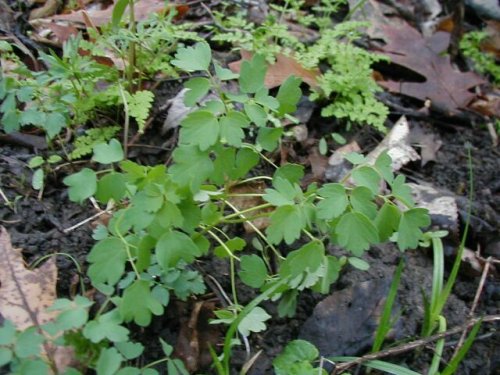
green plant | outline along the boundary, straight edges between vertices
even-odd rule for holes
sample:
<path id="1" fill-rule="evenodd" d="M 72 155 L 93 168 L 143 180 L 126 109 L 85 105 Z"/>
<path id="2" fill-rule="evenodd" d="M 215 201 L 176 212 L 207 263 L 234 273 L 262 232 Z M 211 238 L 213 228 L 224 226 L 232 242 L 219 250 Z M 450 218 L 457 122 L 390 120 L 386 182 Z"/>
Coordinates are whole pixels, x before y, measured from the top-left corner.
<path id="1" fill-rule="evenodd" d="M 333 116 L 340 119 L 346 119 L 353 124 L 368 124 L 382 132 L 386 131 L 384 122 L 388 114 L 388 108 L 376 99 L 374 94 L 382 90 L 376 83 L 372 77 L 371 64 L 385 59 L 385 57 L 371 53 L 353 45 L 353 41 L 359 36 L 358 29 L 367 25 L 360 22 L 345 22 L 332 29 L 323 31 L 319 39 L 304 52 L 297 55 L 301 63 L 306 67 L 310 68 L 317 67 L 322 62 L 328 62 L 329 69 L 318 78 L 319 88 L 310 95 L 311 100 L 330 99 L 333 101 L 322 109 L 322 116 L 327 117 Z"/>
<path id="2" fill-rule="evenodd" d="M 500 68 L 496 62 L 495 56 L 491 53 L 482 51 L 480 47 L 481 43 L 488 37 L 488 33 L 481 31 L 472 31 L 472 32 L 465 33 L 460 42 L 460 49 L 464 56 L 470 59 L 474 62 L 474 67 L 478 72 L 491 75 L 491 76 L 496 84 L 500 83 Z"/>
<path id="3" fill-rule="evenodd" d="M 46 160 L 43 157 L 39 156 L 34 157 L 29 161 L 28 165 L 33 171 L 32 182 L 32 188 L 39 191 L 39 199 L 42 196 L 44 188 L 45 182 L 45 177 L 46 173 L 50 171 L 52 165 L 58 163 L 63 159 L 57 154 L 49 156 Z"/>
<path id="4" fill-rule="evenodd" d="M 17 62 L 18 67 L 8 75 L 1 73 L 0 78 L 0 97 L 3 101 L 0 110 L 3 114 L 0 123 L 6 132 L 16 131 L 27 125 L 38 127 L 44 130 L 50 140 L 71 124 L 83 124 L 94 117 L 96 108 L 108 106 L 112 89 L 106 89 L 96 96 L 98 81 L 105 81 L 114 82 L 117 77 L 115 70 L 99 64 L 87 56 L 79 55 L 80 37 L 70 38 L 64 45 L 62 58 L 53 53 L 49 54 L 41 54 L 41 60 L 49 67 L 47 71 L 37 72 L 30 71 L 14 55 L 9 55 L 12 60 Z M 17 74 L 17 80 L 12 74 Z"/>
<path id="5" fill-rule="evenodd" d="M 293 315 L 298 293 L 307 288 L 326 294 L 346 261 L 354 265 L 367 266 L 359 258 L 371 244 L 394 239 L 402 250 L 416 247 L 422 236 L 420 228 L 430 223 L 425 209 L 415 208 L 402 176 L 393 176 L 390 157 L 384 152 L 372 166 L 359 153 L 346 156 L 355 167 L 342 183 L 327 184 L 320 188 L 312 184 L 305 191 L 298 185 L 304 174 L 301 166 L 290 164 L 277 168 L 263 153 L 278 148 L 284 134 L 281 119 L 293 112 L 300 97 L 300 79 L 290 77 L 273 98 L 264 87 L 265 58 L 258 55 L 243 63 L 239 76 L 213 63 L 209 46 L 203 42 L 190 47 L 180 47 L 171 64 L 190 73 L 201 71 L 203 75 L 187 81 L 185 103 L 194 106 L 210 89 L 218 96 L 189 114 L 181 123 L 179 145 L 173 154 L 173 164 L 168 169 L 162 165 L 146 167 L 125 159 L 121 144 L 114 139 L 94 147 L 93 161 L 113 167 L 98 174 L 87 168 L 66 178 L 70 199 L 80 202 L 92 196 L 104 204 L 112 199 L 118 206 L 107 228 L 101 227 L 95 237 L 98 241 L 89 254 L 88 274 L 92 283 L 108 296 L 123 321 L 148 326 L 153 316 L 162 314 L 172 292 L 180 299 L 205 291 L 200 275 L 188 266 L 200 257 L 208 255 L 211 247 L 214 255 L 229 260 L 233 304 L 229 308 L 217 312 L 219 322 L 231 325 L 226 337 L 220 373 L 228 373 L 230 352 L 236 332 L 243 336 L 265 329 L 265 322 L 270 316 L 258 304 L 267 299 L 280 300 L 278 310 L 281 316 Z M 256 254 L 238 256 L 237 252 L 249 247 L 243 239 L 235 237 L 221 227 L 241 224 L 263 216 L 271 218 L 266 232 L 256 231 L 261 247 Z M 245 307 L 239 304 L 236 287 L 236 276 L 247 285 L 261 290 L 261 294 Z M 270 181 L 267 190 L 248 193 L 233 193 L 232 188 L 254 180 Z M 348 259 L 329 255 L 324 248 L 328 242 L 344 247 L 354 255 Z M 275 169 L 272 177 L 256 176 L 245 178 L 262 160 Z M 239 196 L 260 198 L 262 203 L 248 209 L 239 209 L 232 199 Z M 240 93 L 225 91 L 223 83 L 227 80 L 238 80 Z M 270 257 L 276 258 L 279 268 L 274 274 L 268 266 Z M 295 249 L 282 255 L 278 247 L 283 242 Z M 382 180 L 390 187 L 391 191 L 379 192 Z M 254 144 L 244 142 L 248 137 L 256 139 Z M 405 211 L 400 210 L 398 203 L 407 207 Z M 306 240 L 305 244 L 297 245 L 297 240 Z M 346 184 L 351 178 L 355 185 Z"/>

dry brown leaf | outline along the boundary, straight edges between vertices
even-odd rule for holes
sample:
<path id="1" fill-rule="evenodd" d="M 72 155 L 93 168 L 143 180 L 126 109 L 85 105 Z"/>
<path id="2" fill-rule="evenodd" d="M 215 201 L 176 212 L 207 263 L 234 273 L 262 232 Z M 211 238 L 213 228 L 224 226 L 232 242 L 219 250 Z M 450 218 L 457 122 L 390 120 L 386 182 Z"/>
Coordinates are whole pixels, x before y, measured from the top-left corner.
<path id="1" fill-rule="evenodd" d="M 33 9 L 30 13 L 29 19 L 32 20 L 46 17 L 53 16 L 57 11 L 57 9 L 59 5 L 59 1 L 57 0 L 47 0 L 43 6 L 38 8 Z"/>
<path id="2" fill-rule="evenodd" d="M 51 306 L 56 298 L 57 267 L 53 256 L 40 267 L 34 270 L 29 270 L 25 266 L 20 249 L 12 247 L 9 234 L 4 227 L 0 227 L 0 315 L 9 320 L 21 331 L 33 326 L 38 327 L 55 319 L 58 315 L 58 311 L 46 311 Z M 53 360 L 58 372 L 63 373 L 67 367 L 75 364 L 74 351 L 71 347 L 53 346 L 47 343 L 42 351 L 43 355 L 49 355 Z"/>
<path id="3" fill-rule="evenodd" d="M 403 66 L 419 74 L 425 78 L 425 82 L 398 82 L 390 80 L 378 83 L 393 92 L 399 93 L 425 101 L 430 99 L 433 107 L 451 115 L 457 114 L 461 110 L 467 107 L 476 95 L 468 90 L 485 82 L 481 77 L 474 73 L 470 72 L 463 73 L 455 69 L 451 64 L 449 55 L 443 56 L 439 54 L 446 49 L 449 43 L 449 33 L 438 32 L 429 38 L 423 38 L 419 32 L 407 24 L 396 26 L 388 24 L 381 27 L 383 31 L 386 44 L 382 49 L 386 55 L 390 57 L 392 63 Z"/>
<path id="4" fill-rule="evenodd" d="M 276 62 L 268 67 L 265 79 L 265 85 L 268 89 L 280 86 L 290 75 L 302 78 L 301 79 L 306 83 L 313 88 L 318 88 L 317 78 L 321 75 L 319 69 L 309 70 L 305 68 L 293 58 L 279 53 L 276 58 Z M 252 53 L 247 51 L 242 50 L 241 53 L 242 59 L 229 64 L 229 68 L 236 73 L 240 71 L 242 62 L 245 60 L 250 60 L 252 57 Z"/>
<path id="5" fill-rule="evenodd" d="M 82 13 L 86 12 L 89 18 L 95 26 L 101 26 L 107 24 L 111 20 L 113 9 L 113 4 L 104 10 L 80 10 L 69 14 L 57 15 L 50 18 L 52 20 L 62 20 L 85 24 L 86 24 L 85 15 Z M 173 6 L 169 5 L 165 5 L 165 0 L 139 0 L 135 2 L 134 9 L 135 17 L 136 21 L 139 21 L 147 19 L 151 13 L 159 13 L 167 11 Z M 179 16 L 183 16 L 188 10 L 188 6 L 184 4 L 176 4 L 175 6 Z M 128 13 L 128 9 L 125 14 L 125 17 Z"/>
<path id="6" fill-rule="evenodd" d="M 237 196 L 240 194 L 263 193 L 266 186 L 262 181 L 255 181 L 235 186 L 230 189 L 230 193 L 236 195 L 227 200 L 240 211 L 241 211 L 266 203 L 261 197 L 249 196 Z M 260 217 L 262 218 L 257 218 L 249 222 L 244 222 L 244 228 L 247 233 L 253 233 L 257 231 L 254 229 L 262 230 L 268 227 L 270 223 L 269 217 Z M 259 215 L 268 212 L 273 211 L 271 207 L 266 209 L 256 210 L 246 216 L 246 217 Z"/>
<path id="7" fill-rule="evenodd" d="M 52 257 L 36 270 L 30 270 L 25 267 L 20 249 L 13 248 L 10 241 L 10 237 L 5 228 L 0 226 L 0 312 L 4 318 L 11 320 L 20 331 L 32 326 L 39 326 L 52 320 L 57 316 L 57 312 L 47 312 L 46 309 L 53 304 L 56 297 L 56 292 L 57 270 L 54 258 Z"/>

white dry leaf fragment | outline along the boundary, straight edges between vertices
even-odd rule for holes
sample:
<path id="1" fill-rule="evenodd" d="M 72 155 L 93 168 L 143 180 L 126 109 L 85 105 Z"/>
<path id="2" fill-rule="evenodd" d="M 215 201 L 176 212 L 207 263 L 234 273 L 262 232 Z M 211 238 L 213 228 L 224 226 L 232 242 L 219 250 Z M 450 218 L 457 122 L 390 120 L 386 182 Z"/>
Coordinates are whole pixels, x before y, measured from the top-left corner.
<path id="1" fill-rule="evenodd" d="M 200 107 L 198 106 L 189 107 L 184 104 L 185 96 L 189 89 L 183 88 L 174 98 L 167 100 L 166 104 L 160 109 L 167 109 L 167 116 L 162 126 L 161 133 L 162 135 L 166 134 L 169 130 L 179 127 L 183 119 L 190 113 L 194 111 Z M 214 100 L 218 98 L 214 93 L 209 93 L 199 102 L 200 106 L 206 103 L 210 100 Z"/>
<path id="2" fill-rule="evenodd" d="M 345 156 L 353 152 L 359 153 L 361 149 L 357 142 L 354 141 L 347 144 L 336 149 L 333 154 L 329 157 L 328 161 L 328 165 L 325 171 L 325 179 L 329 181 L 339 181 L 352 170 L 352 164 L 345 159 Z"/>
<path id="3" fill-rule="evenodd" d="M 433 224 L 449 231 L 456 236 L 458 235 L 458 207 L 454 193 L 440 189 L 436 189 L 434 186 L 412 183 L 408 183 L 417 207 L 419 207 L 428 209 Z"/>
<path id="4" fill-rule="evenodd" d="M 421 167 L 425 166 L 429 161 L 435 161 L 438 150 L 442 147 L 442 142 L 438 134 L 434 133 L 430 129 L 426 129 L 418 125 L 413 126 L 410 132 L 410 142 L 416 147 L 420 148 L 421 160 Z"/>
<path id="5" fill-rule="evenodd" d="M 52 320 L 59 314 L 54 311 L 47 313 L 46 309 L 51 306 L 56 298 L 56 292 L 57 270 L 54 257 L 52 257 L 40 267 L 34 270 L 29 270 L 25 266 L 20 249 L 13 248 L 10 241 L 10 237 L 5 227 L 0 227 L 0 312 L 3 317 L 13 322 L 17 329 L 22 330 L 32 326 L 39 326 Z"/>
<path id="6" fill-rule="evenodd" d="M 410 145 L 410 131 L 409 124 L 405 116 L 402 116 L 393 127 L 378 146 L 367 155 L 368 163 L 373 164 L 381 153 L 387 150 L 388 154 L 391 158 L 393 171 L 397 171 L 401 169 L 401 167 L 411 161 L 415 161 L 420 159 L 420 157 L 416 150 Z"/>

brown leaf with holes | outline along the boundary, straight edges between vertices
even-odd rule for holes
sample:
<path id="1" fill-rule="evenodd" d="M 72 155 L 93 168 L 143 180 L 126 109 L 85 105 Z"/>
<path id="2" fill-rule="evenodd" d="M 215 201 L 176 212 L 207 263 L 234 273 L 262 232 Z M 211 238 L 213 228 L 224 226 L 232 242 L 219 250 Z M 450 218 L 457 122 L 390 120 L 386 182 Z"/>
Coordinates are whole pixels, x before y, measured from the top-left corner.
<path id="1" fill-rule="evenodd" d="M 53 304 L 56 297 L 56 292 L 57 270 L 54 258 L 52 257 L 36 270 L 30 270 L 25 267 L 20 249 L 13 248 L 10 241 L 10 237 L 5 228 L 0 226 L 0 312 L 4 318 L 11 320 L 20 331 L 32 326 L 39 326 L 52 320 L 57 316 L 57 312 L 47 312 L 46 309 Z"/>
<path id="2" fill-rule="evenodd" d="M 389 25 L 381 25 L 386 44 L 381 50 L 391 59 L 392 63 L 405 67 L 421 75 L 426 80 L 422 82 L 410 82 L 406 81 L 398 82 L 390 80 L 378 83 L 395 93 L 399 93 L 425 101 L 429 98 L 434 108 L 451 115 L 457 114 L 461 110 L 466 108 L 476 95 L 468 90 L 485 82 L 481 77 L 474 73 L 470 72 L 463 73 L 455 69 L 451 64 L 449 56 L 440 54 L 448 48 L 450 33 L 438 32 L 429 38 L 424 38 L 418 31 L 407 24 L 397 26 Z"/>
<path id="3" fill-rule="evenodd" d="M 305 68 L 293 58 L 279 53 L 276 58 L 276 62 L 268 67 L 265 79 L 265 86 L 270 89 L 280 86 L 291 75 L 301 78 L 306 83 L 313 88 L 318 87 L 317 78 L 321 75 L 319 69 L 310 70 Z M 230 63 L 229 67 L 233 72 L 238 73 L 240 72 L 242 62 L 245 60 L 250 60 L 252 57 L 252 53 L 247 51 L 242 50 L 241 53 L 242 58 L 240 60 Z"/>

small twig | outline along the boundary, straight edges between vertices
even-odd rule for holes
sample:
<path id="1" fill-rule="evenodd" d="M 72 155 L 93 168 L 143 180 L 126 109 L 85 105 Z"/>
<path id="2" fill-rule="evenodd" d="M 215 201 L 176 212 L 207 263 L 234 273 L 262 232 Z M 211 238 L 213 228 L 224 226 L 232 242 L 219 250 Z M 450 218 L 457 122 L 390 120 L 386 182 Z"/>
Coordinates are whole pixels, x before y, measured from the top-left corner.
<path id="1" fill-rule="evenodd" d="M 472 318 L 479 302 L 480 297 L 488 274 L 492 259 L 490 255 L 486 260 L 478 287 L 470 310 L 467 318 Z M 468 330 L 468 326 L 463 332 L 454 350 L 453 357 L 455 357 L 459 351 L 463 344 L 466 338 Z"/>
<path id="2" fill-rule="evenodd" d="M 355 360 L 336 365 L 331 375 L 339 374 L 356 365 L 362 364 L 365 362 L 403 353 L 429 344 L 430 343 L 461 332 L 465 329 L 469 328 L 480 321 L 484 323 L 488 323 L 496 321 L 500 321 L 500 314 L 496 315 L 488 315 L 482 318 L 474 318 L 461 325 L 444 332 L 440 333 L 421 339 L 420 339 L 375 353 L 368 354 L 364 356 L 360 357 Z"/>
<path id="3" fill-rule="evenodd" d="M 70 227 L 63 230 L 64 233 L 68 233 L 87 223 L 96 219 L 102 215 L 106 213 L 108 214 L 112 214 L 113 203 L 109 203 L 105 210 L 101 210 L 94 201 L 90 200 L 94 206 L 99 212 L 88 218 L 87 218 L 80 222 Z"/>

